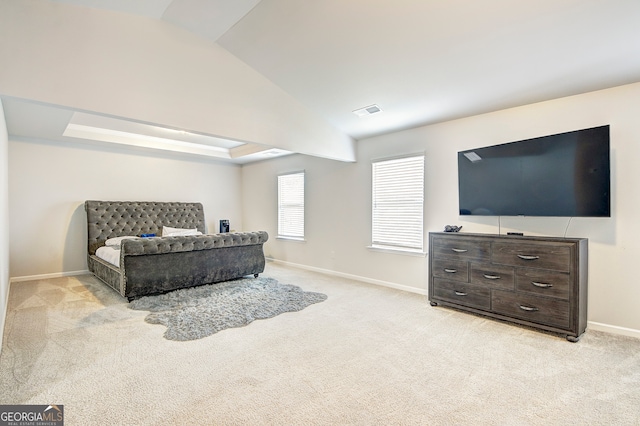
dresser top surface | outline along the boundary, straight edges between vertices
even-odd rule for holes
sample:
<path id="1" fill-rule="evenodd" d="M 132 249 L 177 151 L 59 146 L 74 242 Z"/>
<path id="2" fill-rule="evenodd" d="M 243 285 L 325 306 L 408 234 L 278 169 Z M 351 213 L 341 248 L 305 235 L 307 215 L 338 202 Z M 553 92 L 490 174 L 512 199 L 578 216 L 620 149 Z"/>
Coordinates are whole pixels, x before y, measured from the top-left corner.
<path id="1" fill-rule="evenodd" d="M 517 240 L 557 242 L 573 242 L 588 241 L 588 238 L 559 237 L 547 236 L 521 235 L 490 234 L 458 232 L 429 232 L 429 236 L 445 236 L 455 238 L 462 238 L 466 237 L 477 238 L 498 239 L 507 241 L 512 239 Z"/>

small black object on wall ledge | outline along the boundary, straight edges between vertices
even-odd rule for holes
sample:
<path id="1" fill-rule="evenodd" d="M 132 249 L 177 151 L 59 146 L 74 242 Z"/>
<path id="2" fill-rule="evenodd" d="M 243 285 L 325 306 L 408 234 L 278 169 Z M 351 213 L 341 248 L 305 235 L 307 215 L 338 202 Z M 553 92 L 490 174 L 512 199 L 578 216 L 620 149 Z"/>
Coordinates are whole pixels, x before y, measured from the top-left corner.
<path id="1" fill-rule="evenodd" d="M 445 232 L 459 232 L 462 227 L 463 226 L 447 225 L 446 224 L 444 231 Z"/>

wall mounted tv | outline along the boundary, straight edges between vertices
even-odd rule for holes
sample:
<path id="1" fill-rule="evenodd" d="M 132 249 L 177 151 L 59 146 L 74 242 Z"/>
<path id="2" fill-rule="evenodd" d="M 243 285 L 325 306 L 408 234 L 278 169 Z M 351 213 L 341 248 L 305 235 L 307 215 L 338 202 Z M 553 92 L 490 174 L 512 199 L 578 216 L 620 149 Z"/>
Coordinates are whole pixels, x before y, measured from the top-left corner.
<path id="1" fill-rule="evenodd" d="M 459 202 L 460 215 L 507 216 L 610 217 L 610 134 L 609 125 L 458 152 Z"/>

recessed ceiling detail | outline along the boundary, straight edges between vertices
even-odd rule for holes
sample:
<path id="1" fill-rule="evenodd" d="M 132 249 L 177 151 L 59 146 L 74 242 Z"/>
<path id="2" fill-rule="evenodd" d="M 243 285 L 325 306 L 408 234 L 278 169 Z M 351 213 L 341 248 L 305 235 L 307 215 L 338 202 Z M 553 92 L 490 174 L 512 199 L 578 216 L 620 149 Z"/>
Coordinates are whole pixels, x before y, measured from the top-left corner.
<path id="1" fill-rule="evenodd" d="M 272 147 L 246 143 L 180 130 L 172 129 L 125 120 L 80 112 L 74 112 L 64 131 L 62 136 L 161 150 L 178 152 L 227 160 L 234 160 L 241 163 L 250 160 L 254 161 L 258 159 L 291 154 L 284 150 L 274 150 Z"/>
<path id="2" fill-rule="evenodd" d="M 57 106 L 2 96 L 0 97 L 4 110 L 9 135 L 19 140 L 45 139 L 64 142 L 81 140 L 86 141 L 103 142 L 125 146 L 195 155 L 237 164 L 244 164 L 291 154 L 292 152 L 270 146 L 216 137 L 210 135 L 154 125 L 108 116 L 71 110 Z"/>

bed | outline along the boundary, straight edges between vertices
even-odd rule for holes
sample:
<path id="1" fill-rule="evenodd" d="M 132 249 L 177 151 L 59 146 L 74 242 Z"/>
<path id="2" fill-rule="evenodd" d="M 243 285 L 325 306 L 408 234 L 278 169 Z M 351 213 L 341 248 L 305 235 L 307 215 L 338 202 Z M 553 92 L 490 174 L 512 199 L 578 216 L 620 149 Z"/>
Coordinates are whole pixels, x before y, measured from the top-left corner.
<path id="1" fill-rule="evenodd" d="M 264 271 L 265 261 L 263 245 L 268 239 L 266 231 L 214 234 L 206 234 L 203 206 L 199 203 L 165 202 L 101 201 L 89 200 L 84 203 L 87 219 L 88 249 L 88 269 L 98 278 L 130 301 L 143 296 L 165 293 L 177 289 L 225 281 L 250 275 L 257 276 Z"/>

